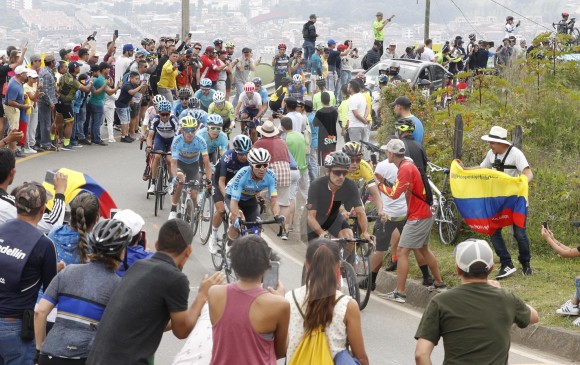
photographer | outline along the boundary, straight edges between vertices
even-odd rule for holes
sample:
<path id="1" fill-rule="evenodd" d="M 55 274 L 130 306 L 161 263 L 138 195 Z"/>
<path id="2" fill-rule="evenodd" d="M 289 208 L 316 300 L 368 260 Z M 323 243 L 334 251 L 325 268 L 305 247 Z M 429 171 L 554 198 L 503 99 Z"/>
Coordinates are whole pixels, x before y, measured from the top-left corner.
<path id="1" fill-rule="evenodd" d="M 576 258 L 580 257 L 580 245 L 574 249 L 566 246 L 557 240 L 551 230 L 548 228 L 546 223 L 544 223 L 541 231 L 541 235 L 557 254 L 560 258 Z M 580 313 L 579 305 L 580 301 L 580 276 L 576 276 L 575 282 L 576 292 L 573 298 L 564 303 L 556 312 L 558 315 L 567 316 L 578 316 Z M 571 323 L 575 326 L 580 326 L 580 316 Z M 571 224 L 580 231 L 580 222 L 572 222 Z"/>
<path id="2" fill-rule="evenodd" d="M 463 47 L 463 41 L 461 37 L 457 36 L 455 40 L 454 40 L 450 49 L 450 54 L 451 60 L 449 66 L 449 71 L 455 74 L 459 73 L 459 72 L 463 71 L 464 67 L 463 63 L 466 56 L 467 55 L 465 49 Z"/>

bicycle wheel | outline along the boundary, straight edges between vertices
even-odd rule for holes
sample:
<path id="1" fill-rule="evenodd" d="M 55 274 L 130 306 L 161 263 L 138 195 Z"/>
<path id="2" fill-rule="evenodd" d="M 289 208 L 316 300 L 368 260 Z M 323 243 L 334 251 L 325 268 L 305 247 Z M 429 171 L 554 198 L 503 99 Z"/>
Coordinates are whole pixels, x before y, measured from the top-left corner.
<path id="1" fill-rule="evenodd" d="M 353 267 L 349 263 L 342 259 L 341 264 L 341 273 L 343 281 L 346 286 L 345 290 L 348 290 L 348 294 L 358 303 L 360 308 L 360 293 L 357 280 L 357 277 Z"/>
<path id="2" fill-rule="evenodd" d="M 214 209 L 213 198 L 210 194 L 211 192 L 205 189 L 202 194 L 203 194 L 203 199 L 201 200 L 199 216 L 199 229 L 200 237 L 202 245 L 205 245 L 208 241 L 211 234 L 212 228 L 212 220 L 214 213 Z"/>
<path id="3" fill-rule="evenodd" d="M 216 271 L 222 270 L 225 260 L 225 245 L 227 241 L 227 237 L 228 225 L 226 220 L 224 220 L 222 225 L 220 226 L 220 230 L 223 230 L 223 232 L 218 231 L 217 245 L 218 249 L 217 254 L 211 254 L 212 262 Z"/>
<path id="4" fill-rule="evenodd" d="M 164 192 L 163 181 L 163 168 L 160 166 L 158 169 L 157 173 L 155 189 L 155 204 L 154 215 L 157 216 L 158 214 L 158 210 L 162 210 L 162 201 Z"/>
<path id="5" fill-rule="evenodd" d="M 185 201 L 185 211 L 184 216 L 181 218 L 188 223 L 191 227 L 194 235 L 196 234 L 198 224 L 197 220 L 195 216 L 196 214 L 196 210 L 193 203 L 192 199 L 188 196 Z"/>
<path id="6" fill-rule="evenodd" d="M 439 237 L 442 243 L 447 244 L 453 244 L 457 238 L 459 233 L 459 229 L 461 224 L 461 217 L 459 212 L 453 199 L 448 199 L 444 204 L 442 208 L 441 217 L 439 224 Z"/>
<path id="7" fill-rule="evenodd" d="M 368 303 L 370 296 L 372 290 L 369 287 L 372 281 L 371 276 L 371 263 L 370 256 L 365 256 L 366 247 L 363 243 L 363 245 L 357 244 L 356 249 L 356 253 L 355 262 L 353 267 L 356 274 L 357 280 L 357 284 L 360 284 L 362 282 L 366 282 L 367 288 L 366 290 L 362 289 L 364 293 L 361 293 L 359 305 L 360 310 L 364 309 Z"/>
<path id="8" fill-rule="evenodd" d="M 223 241 L 225 242 L 224 245 L 223 253 L 222 257 L 224 258 L 224 269 L 227 283 L 232 283 L 236 281 L 237 277 L 231 265 L 231 259 L 227 257 L 228 255 L 227 245 L 229 244 L 229 238 Z M 225 236 L 227 237 L 227 232 L 226 230 Z"/>

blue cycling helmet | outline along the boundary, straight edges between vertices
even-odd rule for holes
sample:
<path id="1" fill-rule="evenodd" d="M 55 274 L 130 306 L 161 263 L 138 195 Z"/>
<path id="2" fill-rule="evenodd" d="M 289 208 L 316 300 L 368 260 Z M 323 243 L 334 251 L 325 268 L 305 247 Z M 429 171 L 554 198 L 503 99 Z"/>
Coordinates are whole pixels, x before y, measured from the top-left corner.
<path id="1" fill-rule="evenodd" d="M 202 78 L 200 82 L 200 86 L 203 87 L 211 87 L 212 85 L 212 81 L 210 79 L 206 78 Z"/>
<path id="2" fill-rule="evenodd" d="M 198 109 L 200 106 L 200 102 L 198 98 L 194 97 L 190 97 L 188 101 L 187 106 L 190 109 Z"/>
<path id="3" fill-rule="evenodd" d="M 205 124 L 207 123 L 208 116 L 207 112 L 204 111 L 200 109 L 195 109 L 193 110 L 189 110 L 187 114 L 193 116 L 196 120 L 201 121 Z"/>
<path id="4" fill-rule="evenodd" d="M 238 135 L 234 138 L 233 143 L 233 147 L 236 152 L 242 154 L 246 154 L 250 151 L 252 147 L 252 143 L 250 138 L 248 136 L 244 135 Z"/>
<path id="5" fill-rule="evenodd" d="M 172 107 L 171 103 L 167 100 L 163 100 L 157 105 L 157 109 L 159 113 L 170 113 L 172 109 Z"/>
<path id="6" fill-rule="evenodd" d="M 207 122 L 208 126 L 209 124 L 222 126 L 223 124 L 223 119 L 220 115 L 216 114 L 210 114 L 208 117 Z"/>
<path id="7" fill-rule="evenodd" d="M 378 82 L 381 83 L 388 83 L 388 76 L 384 74 L 382 74 L 378 76 Z"/>

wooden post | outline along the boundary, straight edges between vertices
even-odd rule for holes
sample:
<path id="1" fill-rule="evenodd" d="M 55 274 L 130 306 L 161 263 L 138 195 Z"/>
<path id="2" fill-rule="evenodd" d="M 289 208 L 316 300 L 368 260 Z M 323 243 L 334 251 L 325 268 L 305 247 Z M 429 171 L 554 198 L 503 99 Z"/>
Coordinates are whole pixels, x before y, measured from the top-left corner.
<path id="1" fill-rule="evenodd" d="M 512 142 L 514 146 L 521 150 L 522 149 L 523 139 L 523 130 L 521 126 L 517 125 L 514 129 L 512 136 Z"/>
<path id="2" fill-rule="evenodd" d="M 463 130 L 464 125 L 461 113 L 456 115 L 455 122 L 454 130 L 453 149 L 453 159 L 461 159 L 462 157 Z"/>

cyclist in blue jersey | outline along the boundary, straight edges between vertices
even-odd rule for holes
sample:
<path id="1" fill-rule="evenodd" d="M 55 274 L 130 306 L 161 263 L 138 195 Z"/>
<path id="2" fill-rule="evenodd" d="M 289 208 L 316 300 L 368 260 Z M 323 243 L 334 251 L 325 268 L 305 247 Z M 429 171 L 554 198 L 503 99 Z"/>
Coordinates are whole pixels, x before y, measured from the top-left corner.
<path id="1" fill-rule="evenodd" d="M 204 163 L 207 179 L 206 183 L 211 186 L 212 171 L 209 162 L 206 143 L 204 139 L 195 135 L 198 124 L 197 120 L 190 116 L 186 116 L 181 121 L 181 129 L 182 133 L 176 136 L 171 147 L 171 157 L 170 174 L 177 177 L 172 179 L 172 205 L 168 220 L 177 218 L 177 205 L 180 198 L 183 187 L 181 184 L 176 184 L 177 179 L 181 182 L 198 180 L 199 162 L 200 155 Z M 197 204 L 197 189 L 191 189 L 190 193 L 194 204 Z"/>
<path id="2" fill-rule="evenodd" d="M 191 97 L 191 92 L 189 88 L 183 88 L 179 90 L 178 94 L 179 100 L 174 102 L 174 104 L 172 110 L 172 114 L 176 116 L 179 116 L 182 112 L 184 110 L 188 108 L 188 102 Z"/>
<path id="3" fill-rule="evenodd" d="M 298 100 L 303 100 L 305 95 L 307 91 L 306 87 L 302 84 L 302 77 L 300 74 L 296 74 L 292 77 L 293 81 L 293 84 L 288 88 L 288 92 L 289 96 L 296 98 Z"/>
<path id="4" fill-rule="evenodd" d="M 260 115 L 263 116 L 266 112 L 268 108 L 269 99 L 267 90 L 262 86 L 262 79 L 259 77 L 255 77 L 252 81 L 256 87 L 256 91 L 260 96 L 262 100 L 262 105 L 260 109 Z"/>
<path id="5" fill-rule="evenodd" d="M 153 117 L 146 143 L 148 152 L 152 150 L 156 152 L 169 152 L 174 138 L 179 129 L 179 126 L 177 118 L 171 114 L 171 102 L 164 100 L 157 105 L 158 114 Z M 155 191 L 155 185 L 157 170 L 161 155 L 156 154 L 153 159 L 151 175 L 152 173 L 152 182 L 148 192 L 153 194 Z M 166 156 L 168 166 L 171 161 L 169 156 Z M 169 170 L 170 177 L 173 176 Z"/>
<path id="6" fill-rule="evenodd" d="M 229 207 L 231 223 L 228 233 L 229 238 L 234 240 L 238 235 L 238 230 L 237 223 L 240 218 L 252 223 L 259 217 L 259 205 L 256 196 L 263 190 L 268 189 L 272 212 L 276 220 L 283 223 L 284 218 L 280 215 L 280 208 L 277 201 L 276 176 L 273 170 L 268 168 L 271 157 L 270 153 L 266 149 L 260 148 L 253 148 L 248 154 L 248 161 L 251 165 L 241 168 L 227 185 L 226 190 L 225 203 Z"/>
<path id="7" fill-rule="evenodd" d="M 233 149 L 227 151 L 220 159 L 216 167 L 213 180 L 213 197 L 215 208 L 215 212 L 212 221 L 212 231 L 209 242 L 208 248 L 211 254 L 217 253 L 217 232 L 221 223 L 222 218 L 225 213 L 224 197 L 226 196 L 226 186 L 239 170 L 244 167 L 249 166 L 248 158 L 248 154 L 252 147 L 252 143 L 249 137 L 245 135 L 237 135 L 233 141 Z"/>
<path id="8" fill-rule="evenodd" d="M 180 115 L 179 116 L 179 120 L 186 116 L 191 116 L 197 120 L 197 122 L 203 124 L 199 127 L 205 127 L 207 124 L 208 119 L 208 115 L 207 112 L 203 111 L 202 109 L 196 108 L 189 108 L 183 111 L 182 111 Z"/>
<path id="9" fill-rule="evenodd" d="M 212 88 L 212 81 L 207 78 L 202 78 L 200 82 L 201 89 L 197 90 L 194 96 L 199 99 L 201 109 L 207 112 L 210 105 L 213 101 L 213 96 L 215 92 Z"/>
<path id="10" fill-rule="evenodd" d="M 210 162 L 215 163 L 228 149 L 228 137 L 222 130 L 223 124 L 223 120 L 221 116 L 217 114 L 212 114 L 208 116 L 207 127 L 199 129 L 196 134 L 204 139 L 207 145 L 207 149 L 210 161 Z"/>

